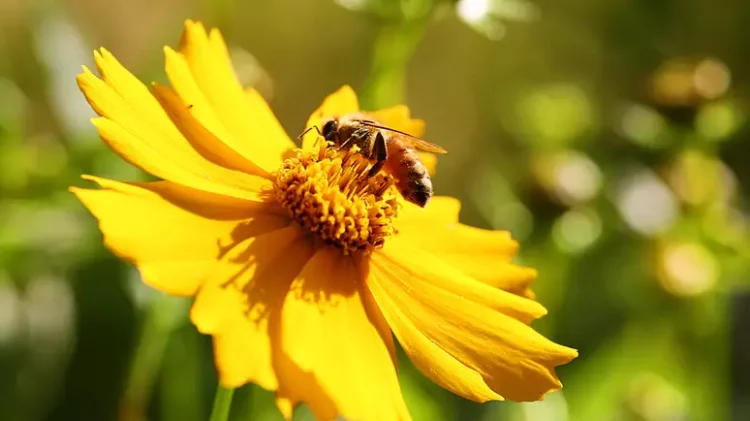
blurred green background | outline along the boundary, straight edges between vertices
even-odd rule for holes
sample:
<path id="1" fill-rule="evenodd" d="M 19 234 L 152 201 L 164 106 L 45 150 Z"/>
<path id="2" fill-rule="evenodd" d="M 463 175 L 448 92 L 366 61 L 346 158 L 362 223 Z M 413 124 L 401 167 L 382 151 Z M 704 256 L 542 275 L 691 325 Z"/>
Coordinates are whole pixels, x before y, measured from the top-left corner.
<path id="1" fill-rule="evenodd" d="M 231 1 L 0 0 L 0 420 L 200 421 L 208 418 L 216 382 L 209 339 L 198 334 L 186 319 L 189 301 L 166 297 L 141 285 L 136 271 L 104 250 L 95 222 L 67 190 L 84 172 L 133 182 L 145 176 L 107 150 L 88 121 L 93 114 L 74 83 L 81 64 L 92 65 L 92 50 L 104 45 L 143 81 L 164 81 L 162 45 L 176 45 L 185 17 L 220 27 L 231 48 L 237 73 L 244 84 L 257 86 L 294 137 L 323 97 L 347 82 L 358 89 L 369 107 L 405 102 L 429 124 L 426 138 L 448 148 L 434 179 L 437 192 L 462 199 L 462 221 L 479 227 L 510 230 L 522 244 L 519 262 L 539 268 L 535 291 L 551 313 L 534 326 L 555 340 L 579 349 L 581 357 L 558 371 L 566 388 L 535 404 L 465 402 L 431 384 L 405 361 L 400 362 L 402 386 L 414 420 L 623 421 L 750 420 L 750 229 L 749 225 L 750 147 L 749 134 L 750 3 L 743 0 L 442 0 L 293 0 Z M 270 393 L 249 385 L 235 393 L 232 420 L 279 420 Z M 294 419 L 309 420 L 312 416 L 302 407 Z"/>

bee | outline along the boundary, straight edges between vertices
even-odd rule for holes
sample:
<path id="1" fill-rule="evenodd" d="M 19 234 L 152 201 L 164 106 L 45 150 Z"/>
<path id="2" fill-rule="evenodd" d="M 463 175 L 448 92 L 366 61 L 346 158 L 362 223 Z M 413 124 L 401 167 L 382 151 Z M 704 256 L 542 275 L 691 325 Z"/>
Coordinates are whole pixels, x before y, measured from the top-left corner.
<path id="1" fill-rule="evenodd" d="M 363 113 L 351 113 L 344 115 L 326 118 L 321 121 L 322 129 L 320 133 L 327 141 L 332 142 L 338 149 L 350 148 L 356 145 L 364 156 L 374 162 L 368 175 L 373 176 L 383 168 L 397 179 L 396 185 L 404 199 L 424 208 L 433 194 L 432 183 L 426 167 L 421 161 L 416 150 L 439 154 L 446 153 L 446 150 L 439 146 L 392 128 L 387 127 L 375 120 L 370 115 Z"/>

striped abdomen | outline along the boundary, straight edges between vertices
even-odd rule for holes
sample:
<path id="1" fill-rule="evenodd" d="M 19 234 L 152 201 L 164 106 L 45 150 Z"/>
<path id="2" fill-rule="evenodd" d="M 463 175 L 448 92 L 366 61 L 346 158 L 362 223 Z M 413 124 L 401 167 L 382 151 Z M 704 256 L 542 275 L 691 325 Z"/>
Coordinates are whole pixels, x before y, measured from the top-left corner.
<path id="1" fill-rule="evenodd" d="M 388 170 L 392 173 L 397 180 L 396 186 L 402 195 L 406 200 L 416 204 L 421 207 L 425 206 L 433 193 L 432 184 L 427 169 L 420 159 L 416 151 L 407 147 L 398 141 L 391 141 L 387 143 L 388 162 L 386 166 Z"/>

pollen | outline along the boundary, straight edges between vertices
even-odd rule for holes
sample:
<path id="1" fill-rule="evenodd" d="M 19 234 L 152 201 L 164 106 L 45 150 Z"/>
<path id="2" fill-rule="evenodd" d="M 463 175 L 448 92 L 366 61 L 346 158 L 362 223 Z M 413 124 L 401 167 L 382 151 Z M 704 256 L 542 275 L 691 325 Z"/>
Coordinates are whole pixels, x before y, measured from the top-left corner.
<path id="1" fill-rule="evenodd" d="M 275 175 L 274 189 L 277 201 L 287 210 L 291 218 L 319 240 L 339 248 L 347 255 L 356 252 L 371 253 L 374 249 L 382 248 L 387 239 L 395 233 L 393 222 L 398 213 L 398 201 L 394 177 L 382 171 L 370 175 L 371 162 L 354 148 L 339 150 L 329 145 L 310 151 L 298 151 L 295 157 L 287 158 Z"/>

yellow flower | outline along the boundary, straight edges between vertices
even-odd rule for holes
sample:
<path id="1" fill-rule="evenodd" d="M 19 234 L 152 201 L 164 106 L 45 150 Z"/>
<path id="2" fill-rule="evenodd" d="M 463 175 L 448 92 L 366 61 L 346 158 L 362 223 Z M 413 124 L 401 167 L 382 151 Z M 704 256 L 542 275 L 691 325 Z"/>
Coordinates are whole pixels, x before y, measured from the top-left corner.
<path id="1" fill-rule="evenodd" d="M 507 232 L 481 230 L 458 223 L 459 201 L 435 196 L 424 210 L 402 200 L 385 171 L 368 178 L 367 163 L 361 154 L 324 148 L 314 131 L 305 136 L 302 150 L 297 150 L 256 90 L 243 90 L 234 75 L 224 41 L 216 29 L 207 33 L 199 23 L 187 21 L 178 52 L 166 47 L 166 72 L 172 88 L 154 84 L 150 91 L 105 50 L 94 53 L 100 78 L 85 68 L 77 82 L 99 117 L 92 120 L 106 144 L 125 159 L 163 181 L 130 184 L 85 175 L 101 189 L 71 189 L 98 220 L 108 248 L 137 266 L 146 284 L 169 294 L 196 297 L 189 316 L 200 332 L 213 336 L 215 360 L 221 384 L 235 388 L 251 381 L 276 392 L 278 408 L 288 419 L 295 405 L 305 401 L 321 421 L 340 415 L 358 421 L 410 420 L 399 386 L 395 361 L 394 334 L 418 369 L 441 386 L 472 401 L 502 400 L 533 401 L 562 387 L 553 369 L 576 358 L 576 351 L 549 341 L 528 325 L 546 312 L 528 289 L 536 271 L 509 263 L 518 248 Z M 358 111 L 357 97 L 346 85 L 325 99 L 306 125 L 317 125 L 322 117 Z M 421 136 L 423 122 L 411 119 L 407 107 L 399 106 L 374 113 L 385 124 Z"/>

